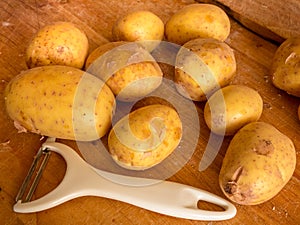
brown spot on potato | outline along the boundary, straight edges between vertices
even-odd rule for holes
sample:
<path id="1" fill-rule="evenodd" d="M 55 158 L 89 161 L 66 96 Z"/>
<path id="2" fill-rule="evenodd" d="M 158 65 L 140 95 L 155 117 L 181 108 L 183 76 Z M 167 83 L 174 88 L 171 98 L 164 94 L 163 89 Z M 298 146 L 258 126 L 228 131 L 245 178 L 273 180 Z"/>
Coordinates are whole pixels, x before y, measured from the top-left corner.
<path id="1" fill-rule="evenodd" d="M 259 140 L 259 142 L 255 148 L 253 148 L 253 151 L 259 155 L 262 155 L 267 156 L 273 153 L 274 151 L 274 147 L 271 141 L 270 140 L 262 139 L 263 140 Z"/>
<path id="2" fill-rule="evenodd" d="M 57 47 L 57 51 L 60 55 L 61 54 L 64 52 L 64 46 L 59 46 Z"/>
<path id="3" fill-rule="evenodd" d="M 242 193 L 240 193 L 237 183 L 243 171 L 243 167 L 241 166 L 236 169 L 236 170 L 229 181 L 225 184 L 224 188 L 225 192 L 229 194 L 230 195 L 238 196 L 238 199 L 242 201 L 246 198 L 245 197 Z"/>

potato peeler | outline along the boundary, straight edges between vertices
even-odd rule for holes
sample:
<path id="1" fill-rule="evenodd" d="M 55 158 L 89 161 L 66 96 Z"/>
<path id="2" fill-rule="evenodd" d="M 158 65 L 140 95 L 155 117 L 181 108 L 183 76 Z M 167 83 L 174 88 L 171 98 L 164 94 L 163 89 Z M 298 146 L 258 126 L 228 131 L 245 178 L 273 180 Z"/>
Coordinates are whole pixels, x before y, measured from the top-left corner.
<path id="1" fill-rule="evenodd" d="M 42 211 L 54 207 L 72 199 L 83 196 L 97 196 L 122 201 L 154 212 L 174 217 L 194 220 L 213 221 L 227 220 L 235 216 L 236 212 L 235 206 L 228 201 L 218 196 L 203 190 L 186 185 L 174 182 L 157 180 L 153 179 L 127 176 L 112 173 L 95 168 L 83 160 L 75 150 L 64 144 L 56 142 L 54 138 L 48 138 L 38 151 L 34 159 L 30 169 L 17 195 L 15 204 L 13 210 L 19 213 L 29 213 Z M 37 186 L 52 151 L 61 155 L 66 162 L 67 166 L 64 178 L 56 188 L 42 197 L 31 201 L 31 198 Z M 197 207 L 198 201 L 205 201 L 222 207 L 224 211 L 216 211 L 202 210 Z M 112 181 L 107 177 L 113 177 L 121 180 L 124 179 L 129 180 L 132 185 L 126 185 Z M 32 182 L 32 175 L 36 174 Z M 146 184 L 141 186 L 134 184 L 142 184 Z"/>

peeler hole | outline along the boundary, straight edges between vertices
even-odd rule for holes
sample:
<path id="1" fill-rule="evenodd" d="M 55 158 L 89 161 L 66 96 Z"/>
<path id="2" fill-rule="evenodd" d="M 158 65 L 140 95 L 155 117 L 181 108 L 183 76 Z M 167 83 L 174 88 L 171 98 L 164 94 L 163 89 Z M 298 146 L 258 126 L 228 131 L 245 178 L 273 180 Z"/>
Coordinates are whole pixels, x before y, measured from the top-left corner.
<path id="1" fill-rule="evenodd" d="M 226 210 L 220 206 L 206 201 L 200 200 L 197 203 L 197 208 L 202 210 L 213 211 L 219 211 L 221 212 Z"/>
<path id="2" fill-rule="evenodd" d="M 42 174 L 41 180 L 40 181 L 34 194 L 34 199 L 37 199 L 45 195 L 55 189 L 63 179 L 65 175 L 66 167 L 67 169 L 66 163 L 62 156 L 54 152 L 51 152 L 51 157 L 50 155 L 49 160 Z M 47 149 L 46 149 L 42 151 L 51 151 Z"/>

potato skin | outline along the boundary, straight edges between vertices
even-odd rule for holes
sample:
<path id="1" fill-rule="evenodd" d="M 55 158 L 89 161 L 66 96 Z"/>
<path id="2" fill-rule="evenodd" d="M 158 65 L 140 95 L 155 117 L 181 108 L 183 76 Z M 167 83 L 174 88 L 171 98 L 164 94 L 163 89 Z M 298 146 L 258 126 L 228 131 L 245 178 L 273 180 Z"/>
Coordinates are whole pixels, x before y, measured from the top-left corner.
<path id="1" fill-rule="evenodd" d="M 176 111 L 171 107 L 164 105 L 155 104 L 142 107 L 132 112 L 127 116 L 124 117 L 115 124 L 109 134 L 108 141 L 109 151 L 115 161 L 122 167 L 133 170 L 142 170 L 147 169 L 156 165 L 162 161 L 175 150 L 181 139 L 182 133 L 182 126 L 181 121 Z"/>
<path id="2" fill-rule="evenodd" d="M 209 96 L 216 90 L 229 84 L 236 74 L 236 62 L 234 52 L 226 43 L 210 38 L 197 38 L 199 39 L 194 39 L 184 44 L 179 51 L 176 57 L 175 72 L 174 78 L 178 92 L 182 95 L 196 101 L 206 101 Z"/>
<path id="3" fill-rule="evenodd" d="M 163 74 L 158 64 L 147 50 L 143 49 L 139 44 L 121 41 L 120 41 L 118 42 L 110 42 L 100 46 L 93 51 L 87 58 L 86 63 L 85 70 L 105 81 L 115 95 L 117 100 L 125 102 L 129 102 L 138 100 L 143 97 L 144 97 L 159 87 L 162 81 Z"/>
<path id="4" fill-rule="evenodd" d="M 230 23 L 229 19 L 227 15 L 222 9 L 217 6 L 210 4 L 191 4 L 184 7 L 173 15 L 167 22 L 165 26 L 165 35 L 168 41 L 181 45 L 193 39 L 200 38 L 214 38 L 223 41 L 227 38 L 230 32 Z"/>
<path id="5" fill-rule="evenodd" d="M 281 191 L 284 186 L 285 186 L 292 176 L 296 166 L 296 152 L 292 140 L 278 130 L 273 126 L 264 122 L 254 122 L 248 124 L 238 131 L 233 138 L 230 143 L 224 158 L 219 176 L 219 184 L 224 194 L 231 200 L 239 204 L 246 205 L 256 205 L 268 201 Z"/>
<path id="6" fill-rule="evenodd" d="M 285 40 L 279 47 L 275 53 L 271 69 L 272 79 L 273 84 L 278 88 L 285 91 L 289 94 L 300 97 L 300 78 L 299 80 L 300 74 L 300 37 L 292 37 Z"/>
<path id="7" fill-rule="evenodd" d="M 6 110 L 8 114 L 18 127 L 22 127 L 31 132 L 46 136 L 82 141 L 86 141 L 95 140 L 105 135 L 108 131 L 111 125 L 111 120 L 115 104 L 115 100 L 112 92 L 101 80 L 91 75 L 73 67 L 61 66 L 45 66 L 43 67 L 38 67 L 25 71 L 18 75 L 10 81 L 5 90 L 5 100 Z"/>
<path id="8" fill-rule="evenodd" d="M 107 52 L 108 52 L 113 49 L 123 45 L 129 44 L 129 42 L 125 41 L 116 41 L 112 42 L 109 42 L 102 45 L 101 45 L 92 51 L 88 56 L 85 63 L 85 70 L 88 70 L 91 65 L 100 57 Z"/>
<path id="9" fill-rule="evenodd" d="M 132 42 L 136 41 L 140 41 L 142 45 L 144 45 L 148 51 L 152 51 L 159 43 L 163 39 L 164 35 L 164 24 L 160 18 L 152 12 L 143 10 L 141 11 L 137 11 L 131 12 L 124 16 L 119 18 L 114 24 L 112 29 L 113 41 L 128 41 Z"/>
<path id="10" fill-rule="evenodd" d="M 73 23 L 67 22 L 56 22 L 56 23 L 48 25 L 40 29 L 30 42 L 27 48 L 26 53 L 26 63 L 29 69 L 30 68 L 41 66 L 52 65 L 62 65 L 75 67 L 81 69 L 84 65 L 84 63 L 88 53 L 89 45 L 87 37 L 83 31 L 76 27 Z"/>
<path id="11" fill-rule="evenodd" d="M 238 131 L 242 127 L 248 123 L 257 121 L 260 117 L 262 113 L 263 109 L 263 101 L 259 93 L 253 89 L 243 85 L 229 85 L 215 92 L 208 100 L 205 105 L 204 114 L 205 122 L 212 132 L 222 135 L 232 135 Z"/>

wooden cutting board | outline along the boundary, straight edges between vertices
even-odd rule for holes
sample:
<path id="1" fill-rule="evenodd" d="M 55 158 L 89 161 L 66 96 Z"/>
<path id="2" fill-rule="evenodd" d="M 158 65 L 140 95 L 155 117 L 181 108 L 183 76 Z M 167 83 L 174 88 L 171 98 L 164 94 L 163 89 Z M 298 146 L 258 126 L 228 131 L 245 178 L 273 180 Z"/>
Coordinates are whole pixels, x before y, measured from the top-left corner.
<path id="1" fill-rule="evenodd" d="M 231 33 L 226 42 L 234 49 L 237 62 L 237 75 L 233 83 L 246 85 L 255 89 L 261 94 L 264 102 L 264 110 L 261 120 L 272 124 L 292 139 L 297 150 L 297 167 L 293 177 L 281 192 L 271 200 L 263 204 L 255 206 L 244 206 L 236 205 L 238 211 L 236 217 L 230 220 L 218 222 L 194 221 L 175 218 L 148 211 L 125 203 L 97 197 L 82 197 L 43 212 L 28 214 L 18 214 L 13 212 L 14 199 L 31 163 L 34 156 L 42 141 L 40 136 L 28 133 L 18 133 L 5 111 L 4 106 L 3 92 L 9 80 L 25 69 L 24 54 L 27 44 L 30 39 L 39 28 L 55 21 L 71 21 L 84 30 L 89 38 L 91 51 L 101 44 L 111 41 L 111 28 L 117 18 L 131 11 L 141 9 L 150 10 L 155 13 L 165 22 L 175 12 L 184 6 L 195 2 L 190 0 L 152 0 L 126 1 L 107 0 L 103 1 L 89 0 L 30 0 L 26 1 L 10 0 L 1 0 L 0 5 L 1 28 L 0 33 L 0 179 L 0 218 L 1 224 L 41 224 L 46 225 L 61 224 L 173 224 L 281 224 L 300 224 L 300 159 L 299 155 L 300 143 L 300 123 L 297 117 L 297 108 L 300 103 L 299 98 L 292 97 L 274 87 L 271 82 L 269 71 L 273 55 L 279 45 L 269 39 L 281 42 L 288 35 L 299 31 L 299 1 L 295 0 L 279 1 L 264 1 L 264 6 L 271 4 L 273 8 L 259 8 L 261 1 L 213 1 L 225 5 L 228 13 L 232 15 L 240 15 L 252 22 L 252 29 L 254 23 L 272 32 L 278 39 L 268 38 L 268 40 L 252 32 L 234 19 L 231 20 Z M 207 143 L 209 132 L 203 120 L 203 104 L 197 104 L 201 129 L 199 142 L 192 157 L 180 171 L 168 179 L 206 190 L 218 195 L 224 197 L 218 185 L 218 175 L 225 152 L 231 138 L 225 138 L 221 149 L 213 163 L 206 171 L 199 172 L 198 167 Z M 61 180 L 64 174 L 66 166 L 60 157 L 53 155 L 42 178 L 35 197 L 39 197 L 55 187 Z M 164 66 L 163 70 L 166 76 L 172 76 L 173 69 Z M 212 205 L 201 204 L 200 208 L 215 209 Z M 75 148 L 77 143 L 69 141 L 62 141 Z M 275 30 L 270 24 L 274 24 L 278 25 Z M 291 10 L 290 5 L 298 6 Z"/>
<path id="2" fill-rule="evenodd" d="M 296 0 L 280 1 L 275 1 L 255 0 L 251 1 L 245 0 L 197 0 L 198 2 L 216 4 L 237 20 L 246 27 L 265 38 L 278 42 L 281 42 L 285 39 L 292 36 L 300 36 L 300 23 L 299 19 L 300 11 L 300 1 Z"/>

